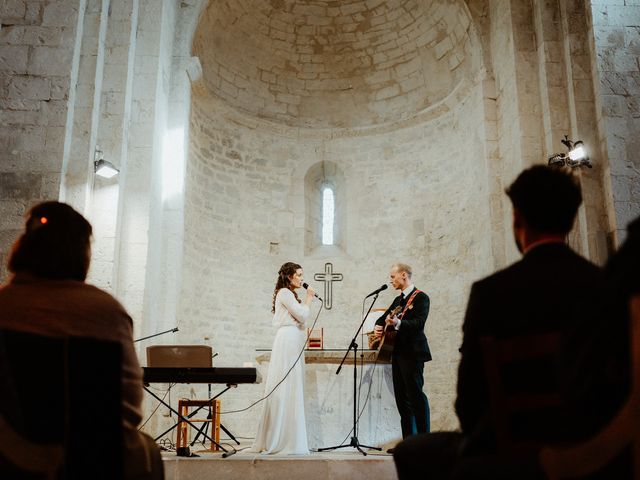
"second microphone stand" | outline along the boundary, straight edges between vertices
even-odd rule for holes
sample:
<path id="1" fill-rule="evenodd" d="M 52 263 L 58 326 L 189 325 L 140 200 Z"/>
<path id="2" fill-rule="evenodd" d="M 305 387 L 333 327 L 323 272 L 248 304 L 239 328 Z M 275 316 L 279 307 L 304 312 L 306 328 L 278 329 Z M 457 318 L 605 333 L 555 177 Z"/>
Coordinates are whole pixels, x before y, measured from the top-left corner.
<path id="1" fill-rule="evenodd" d="M 336 372 L 336 375 L 340 373 L 342 367 L 348 356 L 352 348 L 353 350 L 353 425 L 352 430 L 353 434 L 349 444 L 327 447 L 318 449 L 319 452 L 342 448 L 353 447 L 366 456 L 367 454 L 362 448 L 372 449 L 380 451 L 382 448 L 360 444 L 357 434 L 357 422 L 358 418 L 357 407 L 357 402 L 358 398 L 357 393 L 357 355 L 358 345 L 356 341 L 365 321 L 378 297 L 379 293 L 376 293 L 372 302 L 363 318 L 361 323 L 356 332 Z"/>

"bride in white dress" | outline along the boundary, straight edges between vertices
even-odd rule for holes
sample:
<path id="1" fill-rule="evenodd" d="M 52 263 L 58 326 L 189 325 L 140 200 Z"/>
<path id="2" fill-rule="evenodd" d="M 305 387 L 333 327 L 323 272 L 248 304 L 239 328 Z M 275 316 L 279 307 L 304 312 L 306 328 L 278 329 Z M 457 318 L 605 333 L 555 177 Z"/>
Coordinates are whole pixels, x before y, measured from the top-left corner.
<path id="1" fill-rule="evenodd" d="M 300 355 L 306 341 L 305 323 L 310 311 L 309 307 L 315 293 L 311 287 L 307 288 L 305 301 L 301 303 L 294 290 L 302 286 L 303 272 L 301 266 L 289 261 L 281 266 L 274 291 L 272 309 L 273 315 L 273 324 L 277 329 L 271 353 L 270 362 L 266 381 L 265 394 L 271 392 L 278 383 L 282 381 L 265 401 L 261 419 L 251 451 L 267 454 L 286 454 L 309 455 L 305 422 L 304 399 L 304 355 Z"/>

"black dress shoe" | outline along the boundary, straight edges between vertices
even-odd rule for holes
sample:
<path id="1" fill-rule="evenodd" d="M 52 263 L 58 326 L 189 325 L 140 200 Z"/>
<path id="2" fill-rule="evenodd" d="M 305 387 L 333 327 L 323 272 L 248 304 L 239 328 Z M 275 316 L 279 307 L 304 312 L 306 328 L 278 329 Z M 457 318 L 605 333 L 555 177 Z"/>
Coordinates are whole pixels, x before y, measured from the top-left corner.
<path id="1" fill-rule="evenodd" d="M 393 448 L 388 448 L 386 451 L 386 453 L 390 454 L 394 454 L 395 450 L 395 448 L 391 447 Z"/>

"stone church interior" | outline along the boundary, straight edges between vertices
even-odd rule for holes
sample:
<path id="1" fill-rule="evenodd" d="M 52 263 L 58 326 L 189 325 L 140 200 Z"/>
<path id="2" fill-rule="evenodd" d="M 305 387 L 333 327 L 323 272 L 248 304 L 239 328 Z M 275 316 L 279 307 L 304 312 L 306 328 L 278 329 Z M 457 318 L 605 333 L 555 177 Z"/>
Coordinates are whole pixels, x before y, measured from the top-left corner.
<path id="1" fill-rule="evenodd" d="M 116 478 L 276 478 L 407 478 L 394 449 L 403 439 L 392 361 L 379 361 L 368 335 L 399 293 L 389 271 L 403 275 L 430 300 L 424 329 L 432 359 L 424 364 L 423 391 L 428 399 L 431 432 L 460 432 L 461 425 L 455 409 L 464 321 L 473 283 L 522 260 L 514 236 L 514 210 L 506 191 L 523 171 L 539 164 L 568 174 L 580 186 L 582 201 L 566 241 L 570 249 L 603 271 L 639 265 L 634 220 L 640 216 L 640 4 L 634 0 L 5 0 L 0 3 L 0 276 L 0 358 L 48 364 L 61 348 L 75 375 L 93 379 L 85 386 L 59 390 L 52 381 L 29 387 L 30 370 L 19 371 L 30 397 L 78 398 L 71 412 L 87 411 L 79 440 L 62 447 L 23 438 L 12 420 L 21 399 L 4 392 L 0 414 L 0 472 L 30 471 L 34 478 L 61 478 L 78 468 Z M 161 456 L 164 477 L 135 477 L 121 447 L 92 446 L 114 422 L 91 420 L 113 410 L 91 402 L 120 398 L 118 372 L 99 368 L 113 352 L 93 345 L 31 343 L 13 331 L 21 303 L 7 289 L 16 273 L 12 260 L 18 239 L 32 228 L 32 207 L 51 201 L 67 204 L 91 224 L 90 262 L 85 281 L 114 298 L 133 323 L 123 355 L 148 370 L 138 380 L 139 417 L 132 425 L 152 439 Z M 310 456 L 253 454 L 250 449 L 260 422 L 274 342 L 274 285 L 285 262 L 299 264 L 302 274 L 295 296 L 304 305 L 307 292 L 315 292 L 303 331 L 303 413 Z M 640 413 L 630 400 L 619 412 L 609 453 L 598 469 L 625 452 L 637 470 L 622 478 L 640 478 Z M 625 380 L 631 400 L 638 394 L 640 292 L 624 282 L 623 345 L 633 364 Z M 564 468 L 562 452 L 536 449 L 540 478 L 585 478 Z M 419 478 L 530 478 L 514 474 L 427 477 L 428 462 Z M 66 448 L 92 451 L 77 468 Z M 594 442 L 585 458 L 604 455 L 609 450 Z M 118 327 L 105 315 L 101 329 L 114 333 Z M 42 231 L 58 217 L 37 216 Z M 83 307 L 68 301 L 65 307 L 77 314 Z M 23 298 L 23 305 L 41 302 L 38 296 Z M 43 346 L 36 358 L 20 354 Z M 198 368 L 219 374 L 197 378 Z M 64 432 L 65 427 L 51 423 L 48 431 Z M 576 301 L 567 284 L 566 302 Z M 165 366 L 181 373 L 161 374 Z"/>

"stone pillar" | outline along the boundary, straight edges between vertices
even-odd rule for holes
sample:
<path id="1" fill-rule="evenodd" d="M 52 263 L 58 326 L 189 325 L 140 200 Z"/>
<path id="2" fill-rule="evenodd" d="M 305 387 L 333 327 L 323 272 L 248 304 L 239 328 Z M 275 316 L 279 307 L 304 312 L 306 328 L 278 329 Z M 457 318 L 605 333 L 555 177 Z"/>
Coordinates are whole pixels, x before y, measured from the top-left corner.
<path id="1" fill-rule="evenodd" d="M 596 168 L 576 170 L 581 180 L 584 201 L 569 241 L 576 250 L 597 263 L 604 263 L 607 256 L 603 210 L 602 183 L 603 164 L 598 154 L 595 130 L 595 111 L 592 79 L 587 48 L 588 38 L 586 31 L 585 11 L 582 2 L 562 1 L 534 1 L 535 36 L 537 43 L 540 98 L 544 148 L 540 153 L 540 162 L 546 162 L 547 158 L 556 153 L 567 153 L 566 148 L 561 142 L 566 134 L 573 141 L 582 140 L 590 153 Z"/>
<path id="2" fill-rule="evenodd" d="M 582 168 L 579 172 L 583 196 L 583 205 L 579 211 L 578 224 L 574 230 L 578 231 L 581 239 L 579 251 L 595 263 L 603 265 L 608 256 L 607 234 L 609 230 L 607 201 L 610 190 L 610 180 L 605 174 L 608 167 L 608 158 L 602 155 L 598 143 L 596 98 L 594 94 L 594 76 L 591 63 L 592 53 L 589 48 L 590 42 L 586 4 L 579 0 L 561 0 L 559 3 L 563 44 L 565 75 L 567 82 L 568 112 L 570 124 L 569 136 L 573 141 L 582 140 L 587 148 L 593 164 L 593 169 Z"/>
<path id="3" fill-rule="evenodd" d="M 502 231 L 505 254 L 502 261 L 507 264 L 519 257 L 512 238 L 511 228 L 512 222 L 512 209 L 504 190 L 525 167 L 539 163 L 542 150 L 542 123 L 540 113 L 540 103 L 537 50 L 535 40 L 532 4 L 528 2 L 505 0 L 493 0 L 490 3 L 491 59 L 495 81 L 495 93 L 497 100 L 497 123 L 500 166 L 494 169 L 492 191 L 492 210 L 502 216 L 496 224 Z"/>
<path id="4" fill-rule="evenodd" d="M 545 163 L 552 154 L 567 151 L 561 142 L 565 134 L 572 140 L 583 140 L 587 146 L 596 147 L 595 105 L 589 61 L 587 28 L 584 9 L 580 2 L 560 0 L 549 2 L 535 1 L 531 3 L 494 0 L 491 4 L 491 62 L 496 82 L 498 143 L 500 160 L 492 186 L 495 198 L 492 202 L 492 211 L 495 218 L 502 217 L 500 225 L 494 220 L 494 229 L 503 229 L 507 264 L 518 257 L 511 236 L 511 206 L 503 190 L 526 167 L 535 164 Z M 607 219 L 603 192 L 609 181 L 602 177 L 608 163 L 595 152 L 591 152 L 595 165 L 594 169 L 576 172 L 580 176 L 584 195 L 584 206 L 580 209 L 576 226 L 570 240 L 573 247 L 597 263 L 604 263 L 608 254 L 606 243 Z"/>
<path id="5" fill-rule="evenodd" d="M 184 137 L 187 131 L 188 117 L 183 96 L 189 93 L 184 59 L 176 51 L 176 35 L 175 24 L 180 11 L 173 2 L 159 2 L 152 0 L 142 0 L 141 15 L 136 59 L 133 106 L 136 113 L 131 127 L 136 131 L 130 143 L 130 155 L 135 158 L 135 170 L 130 178 L 130 199 L 136 198 L 139 211 L 124 213 L 130 244 L 128 261 L 121 264 L 131 280 L 122 285 L 131 301 L 137 303 L 142 316 L 142 335 L 152 334 L 176 326 L 175 304 L 180 293 L 179 280 L 180 276 L 184 167 Z M 171 341 L 170 335 L 157 341 Z M 135 287 L 144 285 L 144 289 Z"/>

